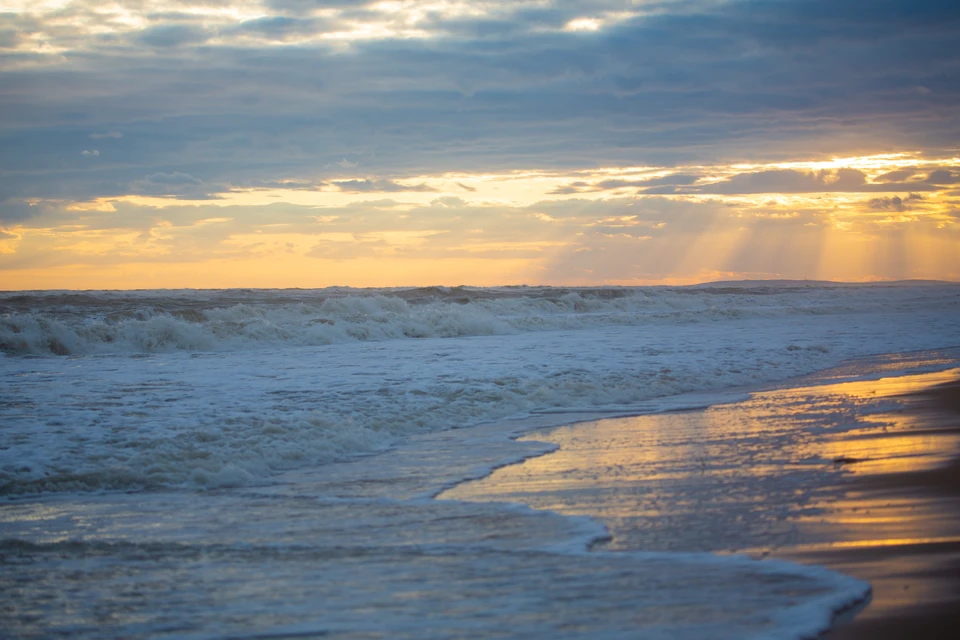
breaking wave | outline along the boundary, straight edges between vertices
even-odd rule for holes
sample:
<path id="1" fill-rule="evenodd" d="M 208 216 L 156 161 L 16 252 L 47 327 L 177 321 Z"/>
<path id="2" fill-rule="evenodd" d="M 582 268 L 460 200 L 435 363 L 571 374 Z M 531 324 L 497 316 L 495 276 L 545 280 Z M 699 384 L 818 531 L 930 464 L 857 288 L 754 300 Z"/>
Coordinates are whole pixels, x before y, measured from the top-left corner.
<path id="1" fill-rule="evenodd" d="M 773 317 L 806 313 L 817 314 L 915 308 L 933 300 L 942 305 L 945 284 L 844 285 L 828 283 L 725 283 L 685 287 L 593 288 L 514 287 L 489 288 L 431 287 L 406 289 L 208 290 L 110 292 L 36 292 L 0 293 L 0 351 L 9 355 L 56 355 L 193 351 L 228 351 L 281 346 L 312 346 L 357 341 L 499 335 L 533 331 L 568 330 L 611 325 L 671 324 L 748 317 Z M 952 288 L 955 299 L 960 288 Z"/>

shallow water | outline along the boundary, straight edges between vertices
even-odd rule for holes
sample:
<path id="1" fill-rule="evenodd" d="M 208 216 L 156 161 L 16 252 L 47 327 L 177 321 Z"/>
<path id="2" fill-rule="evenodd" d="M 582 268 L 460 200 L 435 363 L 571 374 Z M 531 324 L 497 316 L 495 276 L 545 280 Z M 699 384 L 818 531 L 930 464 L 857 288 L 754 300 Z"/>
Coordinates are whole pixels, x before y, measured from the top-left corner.
<path id="1" fill-rule="evenodd" d="M 508 460 L 544 452 L 542 445 L 514 443 L 507 436 L 522 424 L 479 426 L 466 436 L 476 453 L 467 456 L 455 431 L 419 436 L 383 455 L 281 476 L 269 487 L 200 492 L 178 491 L 90 496 L 63 495 L 10 502 L 2 509 L 0 600 L 11 637 L 399 637 L 724 638 L 789 638 L 812 634 L 828 625 L 831 612 L 862 598 L 867 585 L 819 568 L 703 554 L 623 553 L 586 551 L 607 532 L 592 519 L 567 517 L 513 505 L 468 503 L 428 498 L 455 479 Z"/>

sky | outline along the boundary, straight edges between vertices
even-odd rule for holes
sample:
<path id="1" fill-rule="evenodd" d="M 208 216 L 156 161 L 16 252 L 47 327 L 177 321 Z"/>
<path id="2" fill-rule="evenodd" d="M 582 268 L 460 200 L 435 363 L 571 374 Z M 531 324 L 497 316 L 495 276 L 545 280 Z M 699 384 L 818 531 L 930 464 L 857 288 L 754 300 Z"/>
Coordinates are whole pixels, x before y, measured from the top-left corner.
<path id="1" fill-rule="evenodd" d="M 309 0 L 0 0 L 0 290 L 543 284 L 562 285 L 682 284 L 725 279 L 960 279 L 960 2 L 924 0 L 515 0 L 511 2 Z"/>

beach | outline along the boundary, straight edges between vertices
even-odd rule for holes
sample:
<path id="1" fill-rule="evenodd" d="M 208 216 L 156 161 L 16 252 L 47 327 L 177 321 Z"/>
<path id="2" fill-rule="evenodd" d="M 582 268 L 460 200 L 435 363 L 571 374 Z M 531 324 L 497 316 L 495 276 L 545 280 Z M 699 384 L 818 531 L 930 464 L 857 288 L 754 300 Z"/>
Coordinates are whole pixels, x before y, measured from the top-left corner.
<path id="1" fill-rule="evenodd" d="M 871 582 L 873 591 L 870 604 L 851 621 L 842 622 L 824 637 L 834 639 L 948 638 L 954 636 L 960 620 L 960 486 L 960 383 L 951 382 L 915 392 L 908 397 L 903 410 L 912 426 L 907 430 L 885 436 L 889 449 L 898 450 L 897 440 L 928 434 L 942 441 L 942 453 L 950 457 L 934 467 L 896 472 L 856 474 L 843 484 L 852 499 L 838 503 L 824 526 L 844 527 L 846 541 L 854 543 L 835 549 L 787 552 L 781 555 L 798 561 L 825 565 Z M 891 521 L 897 523 L 900 530 L 888 533 Z"/>
<path id="2" fill-rule="evenodd" d="M 489 478 L 455 488 L 445 496 L 471 500 L 511 500 L 563 513 L 598 516 L 612 534 L 606 548 L 736 553 L 824 566 L 871 583 L 870 598 L 841 613 L 825 638 L 946 638 L 956 629 L 960 585 L 960 503 L 957 484 L 960 431 L 957 412 L 960 369 L 940 373 L 886 376 L 870 380 L 833 384 L 830 373 L 821 374 L 818 386 L 799 385 L 753 395 L 750 399 L 691 411 L 584 423 L 529 436 L 558 444 L 557 452 L 494 472 Z"/>

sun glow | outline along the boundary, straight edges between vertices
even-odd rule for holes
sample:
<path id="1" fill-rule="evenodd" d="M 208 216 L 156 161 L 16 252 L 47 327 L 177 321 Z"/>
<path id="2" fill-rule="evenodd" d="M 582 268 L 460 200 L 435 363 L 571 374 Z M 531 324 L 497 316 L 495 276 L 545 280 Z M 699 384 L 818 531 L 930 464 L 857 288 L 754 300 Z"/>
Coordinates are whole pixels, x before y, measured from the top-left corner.
<path id="1" fill-rule="evenodd" d="M 570 31 L 596 31 L 600 29 L 601 25 L 601 21 L 593 18 L 577 18 L 567 23 L 565 28 Z"/>
<path id="2" fill-rule="evenodd" d="M 249 261 L 272 258 L 306 274 L 318 260 L 390 264 L 391 273 L 421 273 L 396 267 L 397 260 L 433 264 L 434 283 L 489 282 L 497 260 L 508 260 L 512 281 L 588 284 L 686 283 L 719 278 L 806 278 L 852 280 L 912 278 L 960 279 L 960 225 L 955 194 L 925 181 L 935 171 L 948 172 L 959 164 L 953 155 L 938 158 L 902 153 L 784 163 L 665 167 L 614 167 L 569 171 L 528 170 L 499 173 L 450 173 L 382 178 L 354 172 L 345 164 L 336 178 L 314 179 L 293 176 L 273 181 L 271 188 L 235 186 L 207 197 L 133 195 L 80 202 L 33 202 L 31 209 L 45 213 L 0 229 L 0 260 L 12 288 L 33 288 L 49 280 L 37 277 L 37 265 L 87 264 L 94 255 L 103 270 L 89 285 L 110 286 L 112 264 L 131 270 L 137 262 L 189 260 L 212 281 L 233 281 L 233 274 L 249 273 Z M 742 177 L 779 171 L 802 177 L 807 192 L 736 193 Z M 315 284 L 373 284 L 359 271 L 323 269 Z M 853 169 L 865 175 L 843 191 L 831 191 L 833 177 Z M 483 261 L 461 273 L 445 266 L 452 258 Z M 346 281 L 331 281 L 332 274 L 352 273 Z M 167 286 L 187 285 L 172 274 Z M 278 277 L 270 286 L 288 286 L 288 279 Z"/>

